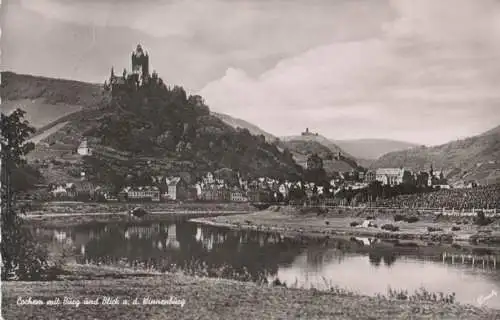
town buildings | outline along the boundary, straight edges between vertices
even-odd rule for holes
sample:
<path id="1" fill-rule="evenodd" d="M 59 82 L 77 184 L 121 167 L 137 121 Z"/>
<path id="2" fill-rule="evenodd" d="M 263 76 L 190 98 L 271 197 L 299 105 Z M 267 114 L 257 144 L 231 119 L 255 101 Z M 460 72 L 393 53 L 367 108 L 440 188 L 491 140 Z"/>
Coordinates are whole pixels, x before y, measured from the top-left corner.
<path id="1" fill-rule="evenodd" d="M 238 188 L 233 188 L 233 189 L 230 194 L 230 201 L 233 202 L 247 202 L 248 200 L 247 196 L 246 198 L 246 193 Z"/>
<path id="2" fill-rule="evenodd" d="M 404 171 L 406 171 L 402 168 L 379 168 L 381 169 L 377 169 L 375 173 L 375 180 L 381 182 L 382 185 L 388 185 L 392 186 L 402 184 L 403 182 Z"/>
<path id="3" fill-rule="evenodd" d="M 364 176 L 364 181 L 367 183 L 371 183 L 375 181 L 376 181 L 376 172 L 372 170 L 370 170 L 366 172 Z"/>
<path id="4" fill-rule="evenodd" d="M 182 178 L 178 177 L 172 177 L 166 179 L 166 191 L 163 195 L 163 198 L 167 200 L 184 200 L 188 198 L 188 186 L 186 182 Z"/>
<path id="5" fill-rule="evenodd" d="M 316 154 L 312 154 L 307 160 L 307 169 L 310 170 L 318 170 L 323 169 L 323 160 Z"/>
<path id="6" fill-rule="evenodd" d="M 53 198 L 57 199 L 66 200 L 80 200 L 84 201 L 97 200 L 100 195 L 104 195 L 102 193 L 103 189 L 99 187 L 92 183 L 85 181 L 80 181 L 76 182 L 67 183 L 51 185 L 49 188 L 49 192 Z"/>
<path id="7" fill-rule="evenodd" d="M 160 191 L 158 187 L 154 186 L 141 186 L 139 187 L 128 187 L 123 190 L 126 194 L 126 196 L 128 201 L 149 201 L 160 202 Z"/>

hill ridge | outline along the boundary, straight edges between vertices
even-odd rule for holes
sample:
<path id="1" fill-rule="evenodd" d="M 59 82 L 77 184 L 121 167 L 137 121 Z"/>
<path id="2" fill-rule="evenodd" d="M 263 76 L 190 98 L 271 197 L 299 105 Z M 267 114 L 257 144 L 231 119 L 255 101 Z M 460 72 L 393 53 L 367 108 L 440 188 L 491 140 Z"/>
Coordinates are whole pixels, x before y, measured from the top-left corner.
<path id="1" fill-rule="evenodd" d="M 453 181 L 474 180 L 482 184 L 492 184 L 500 181 L 500 131 L 497 127 L 478 135 L 452 141 L 441 145 L 428 147 L 424 146 L 416 147 L 407 150 L 392 152 L 384 155 L 372 164 L 372 168 L 387 167 L 396 167 L 403 166 L 415 170 L 424 170 L 429 168 L 431 163 L 435 169 L 441 170 L 445 170 L 445 175 Z"/>

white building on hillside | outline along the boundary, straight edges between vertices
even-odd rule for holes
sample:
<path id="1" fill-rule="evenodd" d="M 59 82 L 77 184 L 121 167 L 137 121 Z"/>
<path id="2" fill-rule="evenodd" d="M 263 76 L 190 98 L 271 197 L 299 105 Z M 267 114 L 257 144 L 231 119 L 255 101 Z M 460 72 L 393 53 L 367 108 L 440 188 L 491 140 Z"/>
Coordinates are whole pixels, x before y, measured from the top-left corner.
<path id="1" fill-rule="evenodd" d="M 80 155 L 84 156 L 88 156 L 92 154 L 92 150 L 90 149 L 88 145 L 88 141 L 85 139 L 84 139 L 79 146 L 77 150 L 77 153 Z"/>
<path id="2" fill-rule="evenodd" d="M 381 168 L 376 170 L 375 176 L 376 180 L 380 182 L 384 185 L 398 185 L 403 183 L 404 171 L 406 171 L 402 168 Z"/>

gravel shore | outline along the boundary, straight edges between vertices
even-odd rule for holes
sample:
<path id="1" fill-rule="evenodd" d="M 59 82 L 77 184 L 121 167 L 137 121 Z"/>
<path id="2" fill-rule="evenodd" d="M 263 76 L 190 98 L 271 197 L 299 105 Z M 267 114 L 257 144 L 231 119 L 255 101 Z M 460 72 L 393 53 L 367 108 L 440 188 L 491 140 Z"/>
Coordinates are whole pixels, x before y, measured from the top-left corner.
<path id="1" fill-rule="evenodd" d="M 242 215 L 221 216 L 191 219 L 191 221 L 209 225 L 225 227 L 238 230 L 254 230 L 278 232 L 288 237 L 304 236 L 314 238 L 327 238 L 341 236 L 370 237 L 385 239 L 414 240 L 451 243 L 458 241 L 466 242 L 472 239 L 480 243 L 487 237 L 493 238 L 500 235 L 500 229 L 495 223 L 490 226 L 480 227 L 473 225 L 470 219 L 464 225 L 465 219 L 457 219 L 446 217 L 438 217 L 428 214 L 418 216 L 419 220 L 413 223 L 402 221 L 394 221 L 394 214 L 367 214 L 360 210 L 345 210 L 339 214 L 339 210 L 332 210 L 325 214 L 308 213 L 304 214 L 299 213 L 300 209 L 287 207 L 272 207 L 266 210 Z M 372 222 L 379 227 L 361 227 L 361 223 L 369 216 L 373 218 Z M 399 228 L 399 231 L 389 231 L 379 228 L 386 224 L 390 224 Z M 429 227 L 439 229 L 438 231 L 429 231 Z M 351 226 L 351 222 L 358 222 L 358 226 Z M 457 230 L 451 229 L 458 226 Z"/>

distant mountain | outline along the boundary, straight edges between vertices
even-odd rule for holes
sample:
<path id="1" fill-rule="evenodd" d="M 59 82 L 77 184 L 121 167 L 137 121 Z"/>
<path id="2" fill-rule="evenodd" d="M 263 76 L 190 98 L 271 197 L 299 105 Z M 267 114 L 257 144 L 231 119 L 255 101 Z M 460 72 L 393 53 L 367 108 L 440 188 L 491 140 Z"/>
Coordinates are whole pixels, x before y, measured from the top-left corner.
<path id="1" fill-rule="evenodd" d="M 497 127 L 482 134 L 464 139 L 453 141 L 442 145 L 430 147 L 421 146 L 402 151 L 392 152 L 382 156 L 372 164 L 372 168 L 389 167 L 398 167 L 402 166 L 416 170 L 429 170 L 431 163 L 436 170 L 444 170 L 447 177 L 453 181 L 464 180 L 475 180 L 482 184 L 488 184 L 500 182 L 500 127 Z"/>
<path id="2" fill-rule="evenodd" d="M 333 142 L 343 149 L 357 158 L 371 160 L 375 160 L 386 153 L 408 149 L 418 146 L 417 144 L 402 141 L 383 139 L 358 139 L 356 140 L 333 140 Z"/>
<path id="3" fill-rule="evenodd" d="M 302 141 L 315 141 L 329 148 L 332 152 L 336 153 L 341 152 L 349 156 L 358 160 L 359 164 L 365 167 L 369 166 L 372 162 L 384 154 L 390 152 L 402 150 L 417 146 L 417 144 L 400 141 L 384 139 L 370 139 L 348 140 L 332 140 L 320 135 L 314 135 L 306 136 L 299 135 L 295 136 L 289 136 L 279 138 L 283 141 L 297 140 Z M 236 118 L 226 114 L 218 113 L 211 113 L 235 128 L 245 128 L 255 135 L 264 135 L 267 141 L 274 142 L 277 137 L 263 130 L 257 126 L 242 119 Z"/>
<path id="4" fill-rule="evenodd" d="M 263 130 L 257 126 L 246 121 L 242 119 L 236 118 L 226 114 L 213 112 L 211 114 L 217 117 L 226 123 L 234 128 L 240 128 L 249 130 L 250 133 L 254 135 L 262 135 L 267 139 L 265 140 L 269 142 L 273 142 L 277 139 L 275 136 Z"/>
<path id="5" fill-rule="evenodd" d="M 349 171 L 358 167 L 354 162 L 354 157 L 349 154 L 330 140 L 320 135 L 300 136 L 289 136 L 280 138 L 278 145 L 281 150 L 288 149 L 292 154 L 296 162 L 305 168 L 307 159 L 311 154 L 316 153 L 323 159 L 325 169 L 328 173 L 342 171 Z M 255 135 L 262 135 L 270 142 L 275 142 L 277 137 L 244 120 L 232 117 L 226 114 L 216 113 L 212 113 L 217 117 L 229 125 L 235 128 L 245 128 Z M 337 157 L 339 152 L 352 161 L 335 160 L 335 155 Z M 368 165 L 370 161 L 361 161 L 364 165 Z"/>
<path id="6" fill-rule="evenodd" d="M 38 130 L 32 141 L 39 142 L 35 151 L 30 154 L 31 160 L 49 159 L 51 163 L 42 170 L 43 174 L 56 176 L 61 182 L 70 180 L 71 171 L 79 175 L 81 171 L 77 167 L 83 162 L 88 176 L 98 180 L 121 179 L 127 175 L 154 174 L 176 174 L 187 172 L 194 176 L 224 168 L 229 168 L 240 172 L 244 176 L 296 177 L 301 175 L 302 169 L 291 157 L 260 137 L 251 134 L 249 130 L 235 129 L 212 114 L 200 96 L 187 96 L 183 88 L 176 86 L 168 87 L 159 81 L 131 90 L 126 89 L 115 97 L 101 85 L 80 82 L 23 75 L 3 71 L 0 93 L 8 109 L 2 108 L 2 112 L 20 108 L 27 112 L 27 117 Z M 83 158 L 73 153 L 85 137 L 97 152 L 91 157 Z M 124 86 L 136 86 L 130 80 Z"/>

